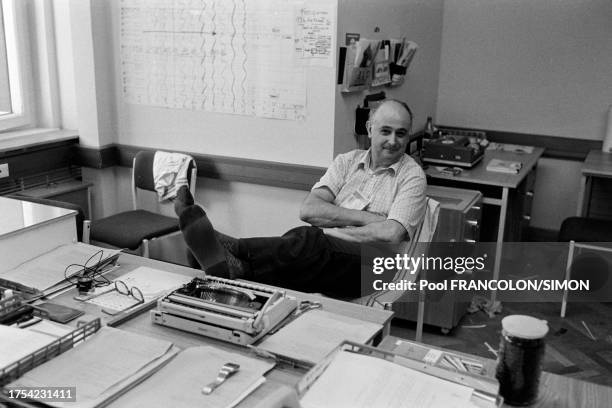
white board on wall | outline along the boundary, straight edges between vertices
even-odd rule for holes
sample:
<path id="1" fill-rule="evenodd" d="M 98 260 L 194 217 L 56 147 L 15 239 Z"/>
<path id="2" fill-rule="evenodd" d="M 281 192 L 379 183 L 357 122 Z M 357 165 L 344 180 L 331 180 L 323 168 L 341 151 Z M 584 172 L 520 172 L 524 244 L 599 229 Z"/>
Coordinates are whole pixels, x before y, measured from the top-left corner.
<path id="1" fill-rule="evenodd" d="M 245 0 L 123 0 L 113 7 L 116 78 L 120 89 L 117 99 L 119 126 L 118 143 L 208 154 L 310 165 L 327 165 L 333 156 L 334 92 L 337 0 L 268 0 L 253 2 Z"/>

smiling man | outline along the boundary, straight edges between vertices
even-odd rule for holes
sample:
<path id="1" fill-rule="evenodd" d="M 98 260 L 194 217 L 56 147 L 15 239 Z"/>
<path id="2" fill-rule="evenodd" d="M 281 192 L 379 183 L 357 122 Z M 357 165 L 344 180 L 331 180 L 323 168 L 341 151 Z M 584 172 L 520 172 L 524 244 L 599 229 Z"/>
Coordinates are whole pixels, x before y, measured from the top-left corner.
<path id="1" fill-rule="evenodd" d="M 373 243 L 377 242 L 396 243 L 410 239 L 425 214 L 426 196 L 426 180 L 424 172 L 416 162 L 405 153 L 412 123 L 412 113 L 405 103 L 395 100 L 387 100 L 371 113 L 367 126 L 371 144 L 370 150 L 355 150 L 337 157 L 320 181 L 316 183 L 302 205 L 299 218 L 311 225 L 294 228 L 280 237 L 250 238 L 236 239 L 216 232 L 201 207 L 195 205 L 186 188 L 179 191 L 175 207 L 186 243 L 201 266 L 210 274 L 233 278 L 242 278 L 308 292 L 321 292 L 332 296 L 351 297 L 359 296 L 360 280 L 360 243 Z"/>

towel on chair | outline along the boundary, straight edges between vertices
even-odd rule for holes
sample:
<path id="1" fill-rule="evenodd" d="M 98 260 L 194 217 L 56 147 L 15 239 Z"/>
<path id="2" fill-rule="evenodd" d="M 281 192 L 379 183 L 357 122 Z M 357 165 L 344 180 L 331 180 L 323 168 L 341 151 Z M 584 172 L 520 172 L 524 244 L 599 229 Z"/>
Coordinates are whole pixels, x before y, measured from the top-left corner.
<path id="1" fill-rule="evenodd" d="M 160 201 L 169 200 L 175 198 L 177 190 L 184 185 L 189 187 L 188 178 L 188 174 L 189 166 L 192 160 L 191 156 L 179 153 L 172 153 L 159 151 L 155 153 L 153 164 L 153 174 L 155 186 Z"/>

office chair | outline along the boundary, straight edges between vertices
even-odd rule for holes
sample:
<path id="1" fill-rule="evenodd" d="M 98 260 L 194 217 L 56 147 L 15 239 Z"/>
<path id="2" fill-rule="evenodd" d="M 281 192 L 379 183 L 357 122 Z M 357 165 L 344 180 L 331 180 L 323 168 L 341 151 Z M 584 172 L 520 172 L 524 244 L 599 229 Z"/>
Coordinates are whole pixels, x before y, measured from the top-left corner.
<path id="1" fill-rule="evenodd" d="M 440 207 L 440 203 L 431 198 L 427 198 L 426 208 L 426 212 L 423 220 L 415 232 L 414 237 L 411 241 L 403 243 L 401 251 L 409 257 L 419 256 L 427 252 L 430 242 L 433 240 L 437 226 Z M 394 290 L 380 290 L 366 296 L 351 301 L 357 303 L 364 305 L 387 310 L 391 310 L 393 303 L 399 300 L 405 293 Z M 421 342 L 424 317 L 424 308 L 425 306 L 424 293 L 419 292 L 417 319 L 417 329 L 416 340 Z M 418 280 L 419 271 L 413 273 L 408 269 L 397 270 L 392 282 L 400 282 L 404 280 L 413 281 Z"/>
<path id="2" fill-rule="evenodd" d="M 603 252 L 612 253 L 612 248 L 587 243 L 608 243 L 612 242 L 612 220 L 599 219 L 584 217 L 569 217 L 563 221 L 560 230 L 558 240 L 560 242 L 569 242 L 568 256 L 566 265 L 565 276 L 565 280 L 569 280 L 573 273 L 575 278 L 588 278 L 595 287 L 604 286 L 608 278 L 608 264 L 602 257 L 594 253 L 587 253 L 583 254 L 579 257 L 575 257 L 575 250 L 588 250 L 596 252 Z M 566 313 L 569 293 L 565 288 L 563 296 L 560 316 L 564 318 Z"/>
<path id="3" fill-rule="evenodd" d="M 29 202 L 57 207 L 76 211 L 77 213 L 75 218 L 76 224 L 77 237 L 78 241 L 83 242 L 83 231 L 84 223 L 86 222 L 84 210 L 77 204 L 61 201 L 45 198 L 39 198 L 24 196 L 17 194 L 9 194 L 4 197 Z"/>
<path id="4" fill-rule="evenodd" d="M 179 231 L 178 219 L 138 208 L 138 190 L 144 190 L 155 192 L 155 186 L 153 173 L 154 151 L 142 151 L 137 153 L 133 161 L 132 180 L 132 196 L 133 210 L 119 213 L 102 219 L 92 221 L 90 225 L 85 225 L 85 237 L 89 234 L 89 238 L 93 244 L 128 249 L 135 252 L 140 246 L 142 257 L 150 257 L 148 241 L 170 235 Z M 195 185 L 197 174 L 194 160 L 192 158 L 188 170 L 188 180 L 190 192 L 195 193 Z"/>

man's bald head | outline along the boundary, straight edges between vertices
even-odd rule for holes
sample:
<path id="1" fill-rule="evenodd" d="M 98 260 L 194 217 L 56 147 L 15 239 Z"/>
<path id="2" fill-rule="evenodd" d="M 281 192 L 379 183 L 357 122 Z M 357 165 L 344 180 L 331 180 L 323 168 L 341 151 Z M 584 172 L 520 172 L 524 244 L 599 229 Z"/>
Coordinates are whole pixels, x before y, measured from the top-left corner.
<path id="1" fill-rule="evenodd" d="M 410 131 L 412 125 L 413 117 L 412 112 L 406 103 L 398 100 L 392 99 L 388 99 L 383 102 L 375 109 L 371 111 L 369 117 L 369 121 L 372 123 L 376 122 L 382 116 L 393 115 L 403 120 L 407 121 L 408 125 L 407 127 Z"/>
<path id="2" fill-rule="evenodd" d="M 371 142 L 371 146 L 372 162 L 375 169 L 381 167 L 387 167 L 392 165 L 402 159 L 410 138 L 410 130 L 412 123 L 412 115 L 410 110 L 406 104 L 400 101 L 394 100 L 388 100 L 380 104 L 376 110 L 371 113 L 370 119 L 367 124 L 368 131 Z"/>

